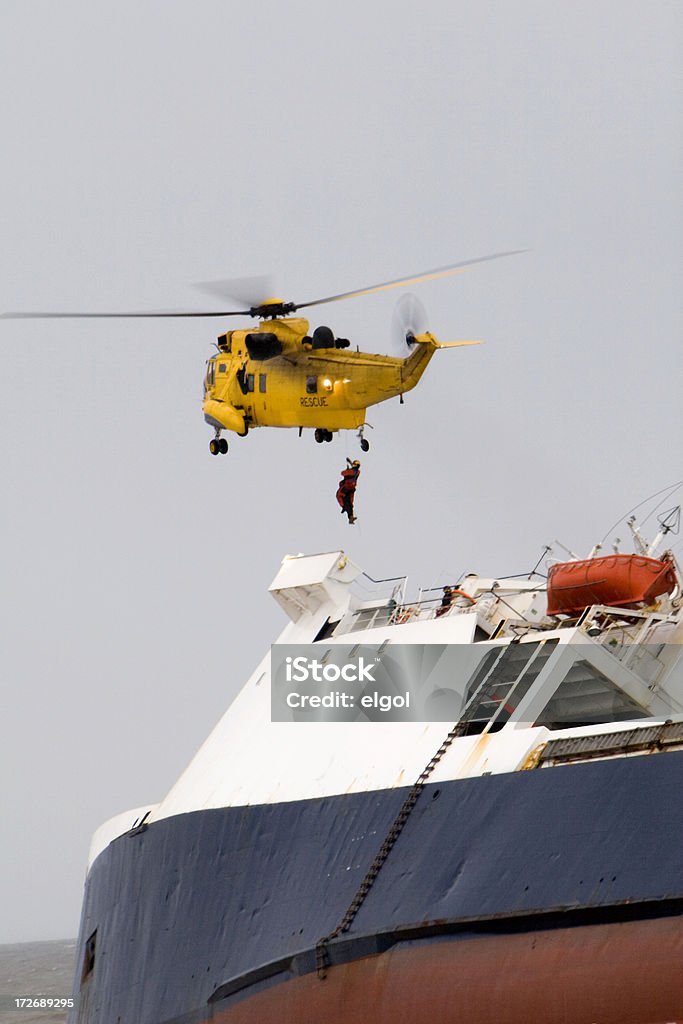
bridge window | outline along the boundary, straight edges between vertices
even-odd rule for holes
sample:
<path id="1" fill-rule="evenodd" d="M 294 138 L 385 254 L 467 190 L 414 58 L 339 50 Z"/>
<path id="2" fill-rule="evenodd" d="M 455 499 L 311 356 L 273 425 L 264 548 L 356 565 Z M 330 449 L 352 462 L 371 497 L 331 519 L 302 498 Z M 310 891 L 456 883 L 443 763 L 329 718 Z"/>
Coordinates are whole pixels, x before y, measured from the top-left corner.
<path id="1" fill-rule="evenodd" d="M 496 647 L 488 651 L 468 687 L 461 724 L 463 735 L 478 734 L 484 731 L 495 732 L 503 727 L 537 678 L 556 646 L 557 639 L 537 643 L 513 644 L 503 647 Z"/>
<path id="2" fill-rule="evenodd" d="M 586 660 L 578 659 L 572 666 L 537 720 L 535 724 L 553 730 L 572 727 L 632 720 L 647 717 L 647 712 L 613 682 Z"/>

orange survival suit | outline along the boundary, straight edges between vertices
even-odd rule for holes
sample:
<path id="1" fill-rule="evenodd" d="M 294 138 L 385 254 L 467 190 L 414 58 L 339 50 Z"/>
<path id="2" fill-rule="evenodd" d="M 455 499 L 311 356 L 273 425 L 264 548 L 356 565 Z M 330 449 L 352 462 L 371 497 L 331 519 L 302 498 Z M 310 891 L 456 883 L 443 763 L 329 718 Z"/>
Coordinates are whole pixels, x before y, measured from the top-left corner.
<path id="1" fill-rule="evenodd" d="M 356 520 L 354 513 L 354 500 L 357 483 L 360 472 L 360 462 L 357 460 L 352 461 L 347 458 L 347 468 L 342 471 L 340 482 L 336 493 L 336 497 L 341 509 L 342 514 L 347 513 L 349 524 L 353 524 Z"/>

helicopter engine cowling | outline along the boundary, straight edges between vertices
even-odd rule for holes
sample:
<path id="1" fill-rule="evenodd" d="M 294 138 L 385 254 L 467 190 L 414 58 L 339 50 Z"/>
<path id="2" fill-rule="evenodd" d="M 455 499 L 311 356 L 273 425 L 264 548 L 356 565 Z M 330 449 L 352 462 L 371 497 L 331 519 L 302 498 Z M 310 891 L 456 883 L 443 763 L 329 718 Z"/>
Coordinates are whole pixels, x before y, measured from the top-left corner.
<path id="1" fill-rule="evenodd" d="M 318 349 L 335 348 L 335 341 L 334 334 L 329 327 L 322 325 L 314 330 L 312 337 L 312 349 Z"/>
<path id="2" fill-rule="evenodd" d="M 268 332 L 251 332 L 246 335 L 245 340 L 246 345 L 250 358 L 256 361 L 265 361 L 281 354 L 283 348 L 282 343 L 275 333 Z"/>

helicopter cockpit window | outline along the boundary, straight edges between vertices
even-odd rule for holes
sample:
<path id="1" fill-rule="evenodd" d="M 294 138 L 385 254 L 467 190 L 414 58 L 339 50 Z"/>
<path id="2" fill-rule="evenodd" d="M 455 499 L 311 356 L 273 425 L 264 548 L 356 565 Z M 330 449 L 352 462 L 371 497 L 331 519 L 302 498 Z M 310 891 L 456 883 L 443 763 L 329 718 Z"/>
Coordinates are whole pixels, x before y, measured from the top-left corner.
<path id="1" fill-rule="evenodd" d="M 218 367 L 218 372 L 221 373 L 225 373 L 227 369 L 227 365 L 225 363 L 221 363 Z"/>
<path id="2" fill-rule="evenodd" d="M 206 385 L 211 388 L 215 382 L 215 371 L 216 365 L 214 360 L 210 360 L 207 362 L 206 379 Z"/>
<path id="3" fill-rule="evenodd" d="M 309 394 L 313 394 L 317 393 L 317 376 L 308 376 L 306 382 L 306 392 Z"/>

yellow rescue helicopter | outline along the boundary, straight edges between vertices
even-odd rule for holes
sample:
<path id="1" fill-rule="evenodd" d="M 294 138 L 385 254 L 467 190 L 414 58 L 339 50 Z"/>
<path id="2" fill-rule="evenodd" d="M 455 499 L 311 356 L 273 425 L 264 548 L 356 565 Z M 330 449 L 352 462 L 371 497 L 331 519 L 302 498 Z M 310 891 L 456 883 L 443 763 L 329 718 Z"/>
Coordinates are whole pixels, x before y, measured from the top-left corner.
<path id="1" fill-rule="evenodd" d="M 349 340 L 337 337 L 329 327 L 320 325 L 311 331 L 308 320 L 295 315 L 299 310 L 455 274 L 474 264 L 516 254 L 519 250 L 476 258 L 418 274 L 299 304 L 271 298 L 238 310 L 174 312 L 166 311 L 104 313 L 4 313 L 3 318 L 47 318 L 210 317 L 249 316 L 259 320 L 258 328 L 234 329 L 217 337 L 217 353 L 208 359 L 204 381 L 203 413 L 206 421 L 215 431 L 209 445 L 212 455 L 225 454 L 229 446 L 221 432 L 228 430 L 245 437 L 251 428 L 272 427 L 313 429 L 316 442 L 331 441 L 335 432 L 344 429 L 357 429 L 362 451 L 369 451 L 369 441 L 363 435 L 368 407 L 402 395 L 416 386 L 436 350 L 480 343 L 474 340 L 441 342 L 423 328 L 424 315 L 413 296 L 404 296 L 397 309 L 397 322 L 403 350 L 400 356 L 374 354 L 351 349 Z M 215 282 L 204 287 L 208 290 L 235 296 L 241 282 Z"/>

